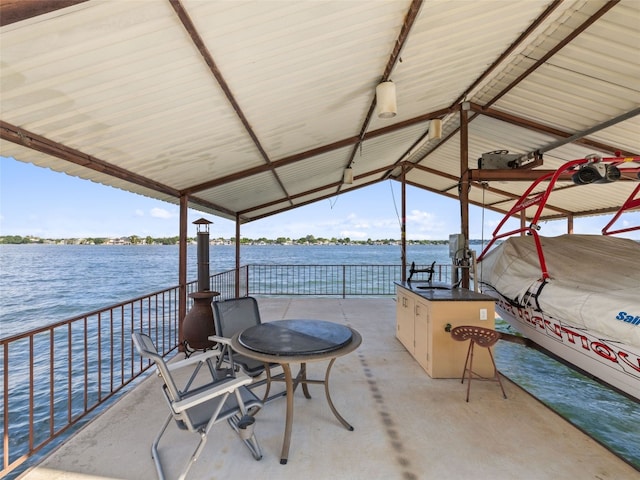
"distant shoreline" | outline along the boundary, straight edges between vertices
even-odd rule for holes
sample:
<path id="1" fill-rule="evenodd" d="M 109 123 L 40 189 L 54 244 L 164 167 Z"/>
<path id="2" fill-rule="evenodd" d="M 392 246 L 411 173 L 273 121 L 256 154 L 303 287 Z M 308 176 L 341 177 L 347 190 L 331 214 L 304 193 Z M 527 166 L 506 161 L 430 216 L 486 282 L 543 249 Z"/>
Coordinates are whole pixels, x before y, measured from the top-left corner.
<path id="1" fill-rule="evenodd" d="M 111 246 L 134 245 L 176 245 L 180 242 L 178 237 L 166 237 L 160 238 L 134 236 L 127 237 L 118 237 L 112 238 L 106 237 L 49 239 L 30 236 L 0 236 L 0 244 L 22 245 L 37 244 L 62 245 L 102 245 Z M 240 245 L 280 245 L 284 246 L 299 245 L 316 245 L 320 246 L 333 245 L 401 245 L 401 241 L 396 239 L 360 240 L 327 238 L 317 238 L 311 235 L 297 239 L 284 238 L 272 239 L 261 238 L 257 239 L 241 238 Z M 406 245 L 449 245 L 449 240 L 406 240 Z M 209 245 L 236 245 L 236 241 L 232 238 L 226 239 L 219 237 L 209 241 Z M 197 244 L 196 237 L 187 237 L 188 244 Z M 482 244 L 484 240 L 470 239 L 469 244 Z"/>

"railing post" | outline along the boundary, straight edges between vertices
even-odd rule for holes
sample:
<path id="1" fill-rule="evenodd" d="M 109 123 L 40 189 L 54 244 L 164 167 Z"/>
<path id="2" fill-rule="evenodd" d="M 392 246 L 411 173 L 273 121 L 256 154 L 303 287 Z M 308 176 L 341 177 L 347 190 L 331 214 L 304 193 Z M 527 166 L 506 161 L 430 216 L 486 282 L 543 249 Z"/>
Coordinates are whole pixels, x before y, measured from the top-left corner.
<path id="1" fill-rule="evenodd" d="M 343 280 L 343 292 L 342 297 L 343 299 L 346 298 L 346 265 L 342 265 L 343 275 L 342 274 Z"/>

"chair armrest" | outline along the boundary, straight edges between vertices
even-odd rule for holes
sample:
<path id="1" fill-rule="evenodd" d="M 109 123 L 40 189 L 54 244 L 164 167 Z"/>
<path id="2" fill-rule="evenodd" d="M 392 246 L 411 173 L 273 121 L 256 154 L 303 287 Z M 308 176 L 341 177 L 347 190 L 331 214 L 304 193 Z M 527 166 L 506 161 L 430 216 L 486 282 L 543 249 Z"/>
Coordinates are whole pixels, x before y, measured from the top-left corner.
<path id="1" fill-rule="evenodd" d="M 193 355 L 185 359 L 174 362 L 169 362 L 166 367 L 171 371 L 172 371 L 199 363 L 204 362 L 210 359 L 217 359 L 221 352 L 220 350 L 216 349 L 212 350 L 208 350 L 200 354 Z"/>
<path id="2" fill-rule="evenodd" d="M 217 342 L 226 345 L 231 345 L 231 339 L 226 337 L 216 336 L 218 335 L 213 335 L 208 337 L 208 340 Z"/>
<path id="3" fill-rule="evenodd" d="M 208 388 L 198 391 L 192 395 L 186 394 L 184 398 L 171 404 L 173 410 L 177 413 L 182 412 L 209 400 L 227 393 L 232 393 L 238 388 L 252 383 L 252 379 L 245 375 L 241 374 L 236 377 L 229 377 L 213 384 Z"/>

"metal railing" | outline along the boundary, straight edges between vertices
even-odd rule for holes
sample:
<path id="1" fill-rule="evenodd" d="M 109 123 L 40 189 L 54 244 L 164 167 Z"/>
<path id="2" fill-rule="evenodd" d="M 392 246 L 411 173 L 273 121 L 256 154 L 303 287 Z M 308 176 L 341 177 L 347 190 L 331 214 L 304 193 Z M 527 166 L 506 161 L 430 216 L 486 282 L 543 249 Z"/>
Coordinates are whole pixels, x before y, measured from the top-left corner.
<path id="1" fill-rule="evenodd" d="M 250 264 L 247 271 L 247 290 L 250 295 L 263 295 L 286 296 L 298 295 L 307 296 L 340 296 L 344 299 L 348 296 L 383 296 L 395 294 L 395 282 L 402 280 L 402 267 L 397 265 L 284 265 Z M 451 265 L 435 265 L 432 281 L 437 282 L 451 282 Z M 419 265 L 415 268 L 427 268 Z"/>
<path id="2" fill-rule="evenodd" d="M 176 286 L 0 340 L 0 378 L 1 392 L 0 423 L 3 439 L 0 451 L 1 466 L 0 478 L 11 472 L 54 440 L 68 434 L 149 368 L 150 364 L 137 355 L 131 341 L 131 331 L 140 330 L 150 335 L 163 356 L 178 351 L 178 327 L 179 287 Z M 249 265 L 241 267 L 238 278 L 240 296 L 255 295 L 279 295 L 382 296 L 395 294 L 394 282 L 401 279 L 401 267 L 397 265 Z M 211 289 L 220 293 L 219 299 L 234 298 L 236 289 L 236 271 L 232 270 L 211 276 Z M 449 265 L 436 266 L 435 281 L 448 281 L 451 273 Z M 196 281 L 187 284 L 187 294 L 197 291 L 198 286 Z"/>
<path id="3" fill-rule="evenodd" d="M 160 351 L 165 355 L 176 349 L 178 326 L 178 286 L 121 303 L 0 340 L 0 356 L 2 393 L 1 424 L 3 439 L 1 452 L 2 464 L 0 476 L 13 470 L 27 459 L 77 424 L 149 368 L 149 364 L 140 360 L 132 347 L 131 334 L 132 330 L 141 330 L 151 335 Z"/>

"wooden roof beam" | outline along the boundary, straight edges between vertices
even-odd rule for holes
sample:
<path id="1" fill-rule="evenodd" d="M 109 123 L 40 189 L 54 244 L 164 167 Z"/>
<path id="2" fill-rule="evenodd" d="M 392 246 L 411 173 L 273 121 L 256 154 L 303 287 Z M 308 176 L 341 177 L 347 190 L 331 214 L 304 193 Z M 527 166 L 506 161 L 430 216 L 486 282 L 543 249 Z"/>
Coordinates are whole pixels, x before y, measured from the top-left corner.
<path id="1" fill-rule="evenodd" d="M 223 92 L 267 166 L 272 172 L 281 189 L 292 205 L 289 195 L 283 183 L 272 166 L 272 162 L 264 148 L 259 140 L 252 127 L 237 101 L 233 95 L 231 90 L 200 35 L 188 14 L 179 0 L 169 0 L 170 3 L 198 51 L 201 55 Z"/>
<path id="2" fill-rule="evenodd" d="M 535 62 L 519 76 L 505 88 L 496 95 L 488 102 L 483 106 L 488 108 L 514 88 L 536 70 L 550 59 L 558 52 L 614 7 L 621 0 L 612 0 L 606 2 L 595 14 L 585 20 L 582 24 L 572 31 L 563 39 L 552 48 L 544 55 Z"/>
<path id="3" fill-rule="evenodd" d="M 529 182 L 534 181 L 542 176 L 555 172 L 555 170 L 543 169 L 538 170 L 524 169 L 470 169 L 470 176 L 473 181 L 483 182 L 484 181 L 522 181 Z M 574 172 L 568 171 L 560 175 L 557 181 L 570 181 Z M 622 173 L 630 173 L 635 174 L 639 172 L 640 168 L 625 168 Z M 637 179 L 624 176 L 619 181 L 637 181 Z"/>
<path id="4" fill-rule="evenodd" d="M 0 138 L 70 162 L 111 176 L 176 198 L 181 197 L 181 192 L 175 189 L 124 169 L 92 156 L 21 128 L 4 121 L 0 120 Z"/>
<path id="5" fill-rule="evenodd" d="M 574 143 L 591 147 L 606 152 L 613 154 L 619 154 L 623 156 L 636 156 L 640 154 L 639 152 L 630 152 L 608 144 L 585 138 L 574 138 L 577 134 L 568 132 L 546 125 L 491 108 L 483 107 L 472 102 L 471 107 L 473 111 L 517 126 L 566 139 L 571 139 L 570 143 Z M 633 110 L 589 130 L 591 132 L 611 126 L 612 122 L 622 121 L 640 114 L 640 107 Z"/>
<path id="6" fill-rule="evenodd" d="M 367 132 L 362 140 L 359 136 L 349 137 L 330 144 L 326 145 L 277 160 L 272 161 L 269 165 L 263 165 L 232 174 L 225 177 L 201 183 L 187 188 L 184 192 L 189 194 L 205 190 L 270 170 L 272 168 L 277 168 L 342 148 L 357 144 L 363 140 L 367 140 L 399 130 L 423 122 L 439 117 L 445 114 L 450 113 L 450 109 L 444 109 L 429 113 L 370 132 Z"/>
<path id="7" fill-rule="evenodd" d="M 88 1 L 86 0 L 0 0 L 0 28 L 8 25 L 71 6 Z"/>
<path id="8" fill-rule="evenodd" d="M 384 82 L 389 80 L 392 71 L 399 59 L 402 50 L 408 39 L 410 31 L 414 24 L 424 0 L 413 0 L 410 6 L 393 49 L 382 76 L 380 82 Z M 374 113 L 377 103 L 377 99 L 375 94 L 360 130 L 359 140 L 355 145 L 349 157 L 346 168 L 351 167 L 360 145 L 364 139 Z M 342 189 L 342 182 L 337 186 L 337 194 Z"/>
<path id="9" fill-rule="evenodd" d="M 69 162 L 123 180 L 178 199 L 184 194 L 180 191 L 140 175 L 135 174 L 129 171 L 87 154 L 49 139 L 15 126 L 7 122 L 0 120 L 0 138 Z M 235 213 L 220 206 L 194 196 L 189 196 L 189 202 L 235 217 Z"/>

